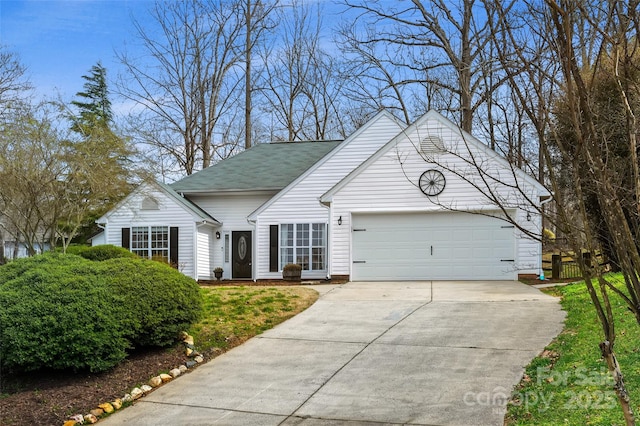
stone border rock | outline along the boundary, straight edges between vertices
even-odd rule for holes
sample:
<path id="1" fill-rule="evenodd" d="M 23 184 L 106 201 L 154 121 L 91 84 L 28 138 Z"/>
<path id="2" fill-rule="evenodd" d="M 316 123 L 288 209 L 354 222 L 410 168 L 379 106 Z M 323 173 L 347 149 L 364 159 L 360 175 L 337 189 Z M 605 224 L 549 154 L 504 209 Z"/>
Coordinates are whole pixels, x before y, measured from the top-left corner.
<path id="1" fill-rule="evenodd" d="M 122 397 L 110 402 L 101 403 L 87 414 L 77 414 L 70 416 L 68 420 L 64 422 L 63 426 L 71 426 L 97 423 L 101 417 L 111 414 L 145 395 L 154 389 L 174 379 L 204 361 L 204 357 L 195 349 L 193 336 L 185 332 L 181 332 L 180 337 L 185 348 L 185 355 L 193 359 L 169 371 L 169 374 L 163 373 L 150 379 L 148 383 L 139 387 L 136 387 Z"/>

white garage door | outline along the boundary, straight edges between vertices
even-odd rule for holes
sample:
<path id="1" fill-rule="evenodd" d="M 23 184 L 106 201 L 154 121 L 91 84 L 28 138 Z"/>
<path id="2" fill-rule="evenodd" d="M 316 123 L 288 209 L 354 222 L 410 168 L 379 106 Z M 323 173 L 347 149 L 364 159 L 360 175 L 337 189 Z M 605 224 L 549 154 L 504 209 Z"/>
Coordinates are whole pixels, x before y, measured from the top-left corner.
<path id="1" fill-rule="evenodd" d="M 443 280 L 516 279 L 514 227 L 501 220 L 481 215 L 449 212 L 445 213 L 398 214 L 354 214 L 352 229 L 352 277 L 353 281 L 374 280 Z"/>

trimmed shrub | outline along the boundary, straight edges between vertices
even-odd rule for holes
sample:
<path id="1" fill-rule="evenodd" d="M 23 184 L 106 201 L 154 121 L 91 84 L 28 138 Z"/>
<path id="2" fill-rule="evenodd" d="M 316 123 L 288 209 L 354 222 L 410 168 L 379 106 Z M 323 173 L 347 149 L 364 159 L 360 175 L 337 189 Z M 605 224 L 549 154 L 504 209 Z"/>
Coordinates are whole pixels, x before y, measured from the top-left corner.
<path id="1" fill-rule="evenodd" d="M 133 347 L 170 345 L 175 342 L 179 332 L 198 320 L 202 311 L 202 303 L 198 285 L 194 280 L 165 265 L 138 258 L 121 258 L 94 262 L 75 255 L 56 253 L 48 253 L 35 257 L 16 260 L 0 268 L 0 368 L 10 371 L 33 371 L 41 368 L 103 371 L 115 366 L 126 357 L 126 351 Z"/>
<path id="2" fill-rule="evenodd" d="M 48 253 L 43 255 L 25 259 L 18 259 L 0 268 L 0 333 L 0 366 L 9 370 L 31 371 L 43 368 L 103 371 L 117 364 L 125 358 L 128 345 L 114 308 L 116 303 L 104 279 L 97 274 L 92 263 L 78 256 Z"/>
<path id="3" fill-rule="evenodd" d="M 121 316 L 127 325 L 127 334 L 132 346 L 166 346 L 174 343 L 180 331 L 185 330 L 191 324 L 199 320 L 202 313 L 202 298 L 199 287 L 196 281 L 165 264 L 142 258 L 114 259 L 101 262 L 99 266 L 102 274 L 109 277 L 109 285 L 112 293 L 120 295 Z"/>
<path id="4" fill-rule="evenodd" d="M 80 256 L 82 256 L 82 253 L 88 249 L 92 248 L 91 247 L 86 245 L 69 245 L 66 249 L 66 253 L 68 254 L 72 254 Z M 62 248 L 57 248 L 56 251 L 61 252 L 62 252 Z"/>
<path id="5" fill-rule="evenodd" d="M 87 247 L 78 254 L 83 257 L 90 260 L 95 261 L 102 261 L 111 259 L 124 258 L 137 258 L 137 255 L 124 248 L 112 245 L 97 245 L 99 246 Z"/>

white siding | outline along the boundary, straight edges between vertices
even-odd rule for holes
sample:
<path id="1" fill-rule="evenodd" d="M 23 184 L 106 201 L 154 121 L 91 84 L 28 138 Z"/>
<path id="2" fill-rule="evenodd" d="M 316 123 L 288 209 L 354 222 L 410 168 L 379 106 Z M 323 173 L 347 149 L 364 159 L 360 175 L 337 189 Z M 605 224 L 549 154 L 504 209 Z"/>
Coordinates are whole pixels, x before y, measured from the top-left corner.
<path id="1" fill-rule="evenodd" d="M 213 275 L 211 264 L 213 260 L 212 257 L 210 247 L 213 247 L 214 237 L 214 231 L 212 227 L 208 226 L 200 226 L 197 230 L 197 266 L 198 270 L 197 273 L 198 279 L 212 279 Z"/>
<path id="2" fill-rule="evenodd" d="M 129 228 L 133 226 L 159 226 L 178 227 L 179 240 L 178 245 L 178 254 L 179 270 L 190 277 L 196 278 L 196 265 L 194 260 L 195 234 L 195 219 L 181 206 L 161 191 L 149 185 L 142 185 L 122 202 L 119 207 L 109 213 L 105 230 L 105 243 L 122 247 L 122 228 Z M 142 200 L 150 196 L 158 202 L 158 210 L 141 210 Z"/>
<path id="3" fill-rule="evenodd" d="M 105 238 L 105 234 L 104 232 L 100 232 L 91 238 L 91 245 L 94 246 L 106 244 Z"/>
<path id="4" fill-rule="evenodd" d="M 328 223 L 329 217 L 328 209 L 319 203 L 319 197 L 341 180 L 354 169 L 400 132 L 402 128 L 398 123 L 385 114 L 379 114 L 352 137 L 347 139 L 332 152 L 326 160 L 319 165 L 307 175 L 300 178 L 279 194 L 275 200 L 263 211 L 259 214 L 256 222 L 258 233 L 256 240 L 259 257 L 257 261 L 258 278 L 282 278 L 281 272 L 269 272 L 269 226 L 274 224 L 291 223 Z M 328 271 L 306 272 L 304 278 L 324 278 Z"/>
<path id="5" fill-rule="evenodd" d="M 473 144 L 467 145 L 461 136 L 437 120 L 431 119 L 401 138 L 382 155 L 378 155 L 357 174 L 333 194 L 331 208 L 332 249 L 331 275 L 350 275 L 351 255 L 351 213 L 378 212 L 415 212 L 453 210 L 492 210 L 496 207 L 472 183 L 482 188 L 489 187 L 503 203 L 515 211 L 522 202 L 522 195 L 499 182 L 491 181 L 485 186 L 475 167 L 463 159 L 474 158 L 477 164 L 491 176 L 499 176 L 506 184 L 513 184 L 515 179 L 511 170 L 491 157 L 495 154 Z M 516 239 L 518 257 L 516 267 L 520 273 L 536 273 L 539 266 L 539 243 L 524 238 L 519 232 Z M 442 171 L 447 179 L 444 191 L 437 197 L 426 197 L 418 187 L 418 181 L 422 173 L 430 168 Z M 419 141 L 427 135 L 441 137 L 449 153 L 436 155 L 435 163 L 427 163 L 418 153 Z M 535 215 L 530 222 L 525 220 L 526 212 L 519 211 L 516 216 L 520 224 L 535 232 L 540 232 L 540 219 Z M 520 181 L 526 197 L 533 201 L 538 199 L 538 190 L 528 183 Z M 342 225 L 337 225 L 338 217 L 342 217 Z M 468 182 L 460 176 L 472 181 Z"/>
<path id="6" fill-rule="evenodd" d="M 231 264 L 224 261 L 224 244 L 225 240 L 224 235 L 233 231 L 252 231 L 255 233 L 255 228 L 253 224 L 249 223 L 247 219 L 250 214 L 257 209 L 275 194 L 272 193 L 248 194 L 210 195 L 188 196 L 188 198 L 222 224 L 222 227 L 212 230 L 212 236 L 209 256 L 210 262 L 209 266 L 211 270 L 216 267 L 220 266 L 224 269 L 223 278 L 228 279 L 231 277 Z M 256 276 L 255 268 L 256 262 L 256 243 L 253 248 L 254 279 Z M 222 238 L 218 239 L 214 236 L 216 231 L 220 232 Z M 254 234 L 254 242 L 257 240 Z"/>

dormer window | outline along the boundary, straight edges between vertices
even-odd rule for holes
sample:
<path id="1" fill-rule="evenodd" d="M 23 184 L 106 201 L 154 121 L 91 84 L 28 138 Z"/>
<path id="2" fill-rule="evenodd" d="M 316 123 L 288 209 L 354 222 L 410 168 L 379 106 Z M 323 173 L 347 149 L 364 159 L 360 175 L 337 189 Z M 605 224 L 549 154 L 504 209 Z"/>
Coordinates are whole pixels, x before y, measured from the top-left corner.
<path id="1" fill-rule="evenodd" d="M 436 155 L 445 152 L 444 144 L 442 140 L 439 136 L 425 136 L 420 142 L 420 152 L 427 162 L 435 162 Z"/>
<path id="2" fill-rule="evenodd" d="M 147 197 L 142 200 L 141 209 L 144 210 L 159 210 L 159 205 L 156 199 L 155 199 L 151 197 Z"/>

